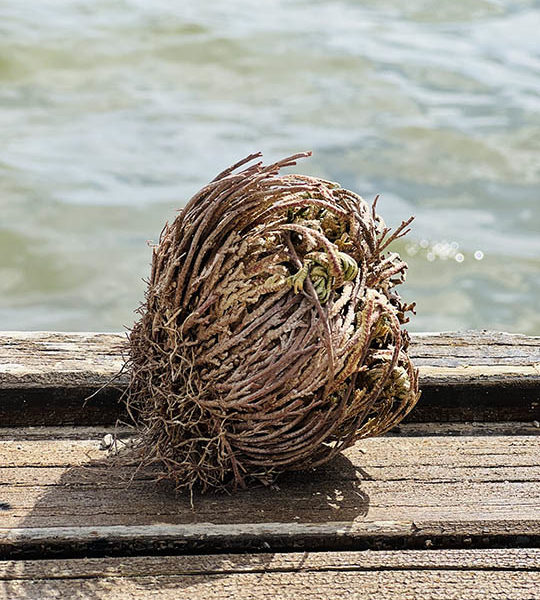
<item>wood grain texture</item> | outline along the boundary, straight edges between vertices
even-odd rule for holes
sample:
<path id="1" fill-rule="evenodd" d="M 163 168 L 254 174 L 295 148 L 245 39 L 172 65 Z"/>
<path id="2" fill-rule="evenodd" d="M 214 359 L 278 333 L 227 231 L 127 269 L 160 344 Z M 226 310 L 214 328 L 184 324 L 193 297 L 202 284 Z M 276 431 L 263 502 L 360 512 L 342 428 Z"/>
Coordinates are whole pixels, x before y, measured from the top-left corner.
<path id="1" fill-rule="evenodd" d="M 112 464 L 99 445 L 103 430 L 85 428 L 86 439 L 75 429 L 72 437 L 31 436 L 25 440 L 19 435 L 0 439 L 0 556 L 40 555 L 45 547 L 52 555 L 83 555 L 89 553 L 197 552 L 202 551 L 376 548 L 475 547 L 504 544 L 530 546 L 540 543 L 540 438 L 534 436 L 390 437 L 365 440 L 317 471 L 284 475 L 273 488 L 255 488 L 232 496 L 212 495 L 191 498 L 176 494 L 165 484 L 155 484 L 152 472 L 136 471 L 132 464 Z"/>
<path id="2" fill-rule="evenodd" d="M 127 383 L 127 373 L 120 373 L 128 352 L 126 336 L 121 334 L 28 332 L 2 332 L 0 336 L 0 422 L 7 426 L 42 425 L 109 425 L 123 415 L 123 407 L 119 399 Z M 411 354 L 420 371 L 420 380 L 423 396 L 408 420 L 417 422 L 496 421 L 532 421 L 540 419 L 540 337 L 486 332 L 412 335 Z"/>
<path id="3" fill-rule="evenodd" d="M 130 430 L 109 427 L 123 411 L 119 398 L 126 384 L 126 374 L 84 402 L 121 369 L 125 356 L 125 335 L 103 334 L 0 333 L 0 500 L 0 576 L 0 598 L 252 598 L 256 599 L 411 598 L 540 598 L 540 425 L 540 338 L 475 332 L 413 336 L 412 355 L 420 369 L 423 398 L 409 419 L 387 437 L 364 440 L 319 470 L 283 476 L 273 488 L 256 488 L 231 496 L 179 497 L 166 483 L 156 484 L 150 471 L 138 471 L 128 457 L 114 463 L 99 443 L 106 433 L 116 432 L 121 442 L 129 442 Z"/>
<path id="4" fill-rule="evenodd" d="M 46 598 L 142 600 L 153 598 L 163 600 L 196 599 L 213 600 L 247 599 L 254 600 L 335 600 L 340 599 L 367 600 L 373 598 L 380 600 L 464 600 L 537 600 L 540 575 L 535 572 L 482 572 L 457 570 L 449 571 L 339 572 L 248 574 L 182 576 L 86 579 L 15 581 L 0 583 L 0 598 L 8 600 L 27 598 L 37 600 Z"/>
<path id="5" fill-rule="evenodd" d="M 20 388 L 98 387 L 120 373 L 128 352 L 126 335 L 117 333 L 45 332 L 0 332 L 0 387 L 8 389 Z M 540 377 L 540 336 L 533 337 L 517 334 L 472 331 L 459 333 L 411 334 L 411 355 L 422 374 L 424 383 L 434 384 L 454 379 L 461 383 L 499 379 L 504 380 L 511 375 L 538 381 Z M 121 374 L 118 379 L 119 385 L 127 384 L 127 374 Z"/>
<path id="6" fill-rule="evenodd" d="M 536 599 L 540 581 L 538 550 L 472 551 L 461 550 L 432 552 L 363 552 L 279 554 L 155 557 L 0 562 L 0 598 L 127 598 L 131 599 L 166 598 L 248 598 L 253 599 L 290 598 L 331 600 L 339 598 L 426 599 Z"/>
<path id="7" fill-rule="evenodd" d="M 487 550 L 482 549 L 420 550 L 313 552 L 238 554 L 118 557 L 95 558 L 0 561 L 0 580 L 54 579 L 150 576 L 278 572 L 289 571 L 299 572 L 316 571 L 380 571 L 403 570 L 441 570 L 458 569 L 474 571 L 540 571 L 540 548 L 496 548 Z"/>

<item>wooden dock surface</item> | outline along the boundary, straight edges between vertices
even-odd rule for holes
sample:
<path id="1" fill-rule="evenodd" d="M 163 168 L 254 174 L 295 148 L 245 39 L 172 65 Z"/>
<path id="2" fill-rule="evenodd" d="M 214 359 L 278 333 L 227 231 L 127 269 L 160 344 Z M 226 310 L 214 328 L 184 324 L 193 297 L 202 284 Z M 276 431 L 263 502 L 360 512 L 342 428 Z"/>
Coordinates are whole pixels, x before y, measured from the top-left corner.
<path id="1" fill-rule="evenodd" d="M 384 437 L 362 440 L 322 469 L 283 476 L 274 487 L 252 489 L 233 495 L 177 496 L 167 484 L 155 484 L 151 473 L 136 470 L 129 460 L 113 462 L 102 440 L 122 413 L 118 398 L 127 382 L 125 373 L 115 380 L 116 389 L 104 390 L 83 402 L 121 369 L 125 338 L 115 334 L 2 333 L 0 341 L 0 598 L 303 598 L 327 600 L 339 598 L 540 599 L 540 338 L 489 333 L 413 336 L 413 354 L 420 369 L 424 398 L 406 423 Z M 123 427 L 115 429 L 121 442 L 128 441 L 133 432 Z"/>

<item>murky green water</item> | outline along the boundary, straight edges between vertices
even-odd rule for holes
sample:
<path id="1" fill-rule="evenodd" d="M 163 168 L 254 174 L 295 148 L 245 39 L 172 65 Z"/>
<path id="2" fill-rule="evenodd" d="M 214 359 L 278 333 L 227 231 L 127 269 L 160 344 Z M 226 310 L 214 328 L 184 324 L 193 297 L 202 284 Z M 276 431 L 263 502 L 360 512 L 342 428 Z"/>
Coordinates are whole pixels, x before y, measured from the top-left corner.
<path id="1" fill-rule="evenodd" d="M 0 5 L 0 329 L 117 330 L 133 323 L 133 311 L 142 297 L 151 254 L 145 240 L 156 240 L 163 224 L 199 188 L 230 162 L 258 149 L 270 160 L 304 149 L 313 149 L 314 157 L 297 168 L 335 180 L 369 198 L 381 192 L 380 210 L 391 225 L 415 213 L 414 232 L 399 247 L 411 265 L 404 296 L 419 303 L 412 330 L 443 330 L 474 327 L 540 334 L 540 2 L 497 0 L 252 1 L 244 0 L 185 2 L 133 0 L 4 0 Z"/>

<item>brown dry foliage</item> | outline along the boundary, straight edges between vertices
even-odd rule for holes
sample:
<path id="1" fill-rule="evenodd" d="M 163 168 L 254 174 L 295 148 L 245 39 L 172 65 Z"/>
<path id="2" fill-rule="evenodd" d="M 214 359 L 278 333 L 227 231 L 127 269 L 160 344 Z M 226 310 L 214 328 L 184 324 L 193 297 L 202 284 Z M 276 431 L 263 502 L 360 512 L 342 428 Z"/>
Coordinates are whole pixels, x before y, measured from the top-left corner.
<path id="1" fill-rule="evenodd" d="M 145 462 L 158 462 L 177 487 L 210 489 L 243 486 L 254 479 L 268 483 L 278 472 L 310 468 L 322 464 L 360 438 L 380 434 L 397 424 L 419 399 L 417 375 L 407 354 L 408 334 L 401 327 L 408 309 L 393 288 L 404 280 L 407 266 L 396 253 L 385 252 L 389 243 L 407 232 L 408 220 L 392 234 L 374 210 L 361 197 L 330 182 L 302 175 L 280 175 L 278 171 L 310 153 L 301 153 L 267 166 L 254 161 L 260 154 L 251 155 L 222 173 L 192 198 L 171 225 L 166 225 L 154 250 L 151 275 L 140 319 L 130 334 L 131 372 L 128 407 L 140 431 Z"/>

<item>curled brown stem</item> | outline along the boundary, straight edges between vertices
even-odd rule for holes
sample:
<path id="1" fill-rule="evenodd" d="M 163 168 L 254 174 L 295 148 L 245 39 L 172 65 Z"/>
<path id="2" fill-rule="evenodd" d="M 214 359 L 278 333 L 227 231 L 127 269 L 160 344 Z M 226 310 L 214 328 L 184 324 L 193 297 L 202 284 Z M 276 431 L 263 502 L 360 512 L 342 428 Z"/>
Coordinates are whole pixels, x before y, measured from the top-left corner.
<path id="1" fill-rule="evenodd" d="M 166 225 L 153 252 L 152 270 L 144 304 L 139 308 L 140 319 L 130 334 L 131 368 L 128 408 L 141 433 L 141 450 L 146 462 L 157 462 L 179 489 L 242 487 L 254 480 L 269 482 L 279 471 L 304 469 L 324 462 L 361 437 L 381 434 L 406 415 L 419 398 L 417 374 L 407 354 L 408 338 L 399 329 L 412 305 L 403 304 L 395 288 L 407 266 L 396 253 L 383 254 L 390 243 L 406 233 L 410 218 L 391 233 L 371 207 L 362 198 L 332 182 L 299 175 L 280 175 L 279 171 L 311 153 L 300 153 L 267 166 L 255 161 L 262 155 L 256 152 L 225 170 L 191 199 L 172 224 Z"/>

